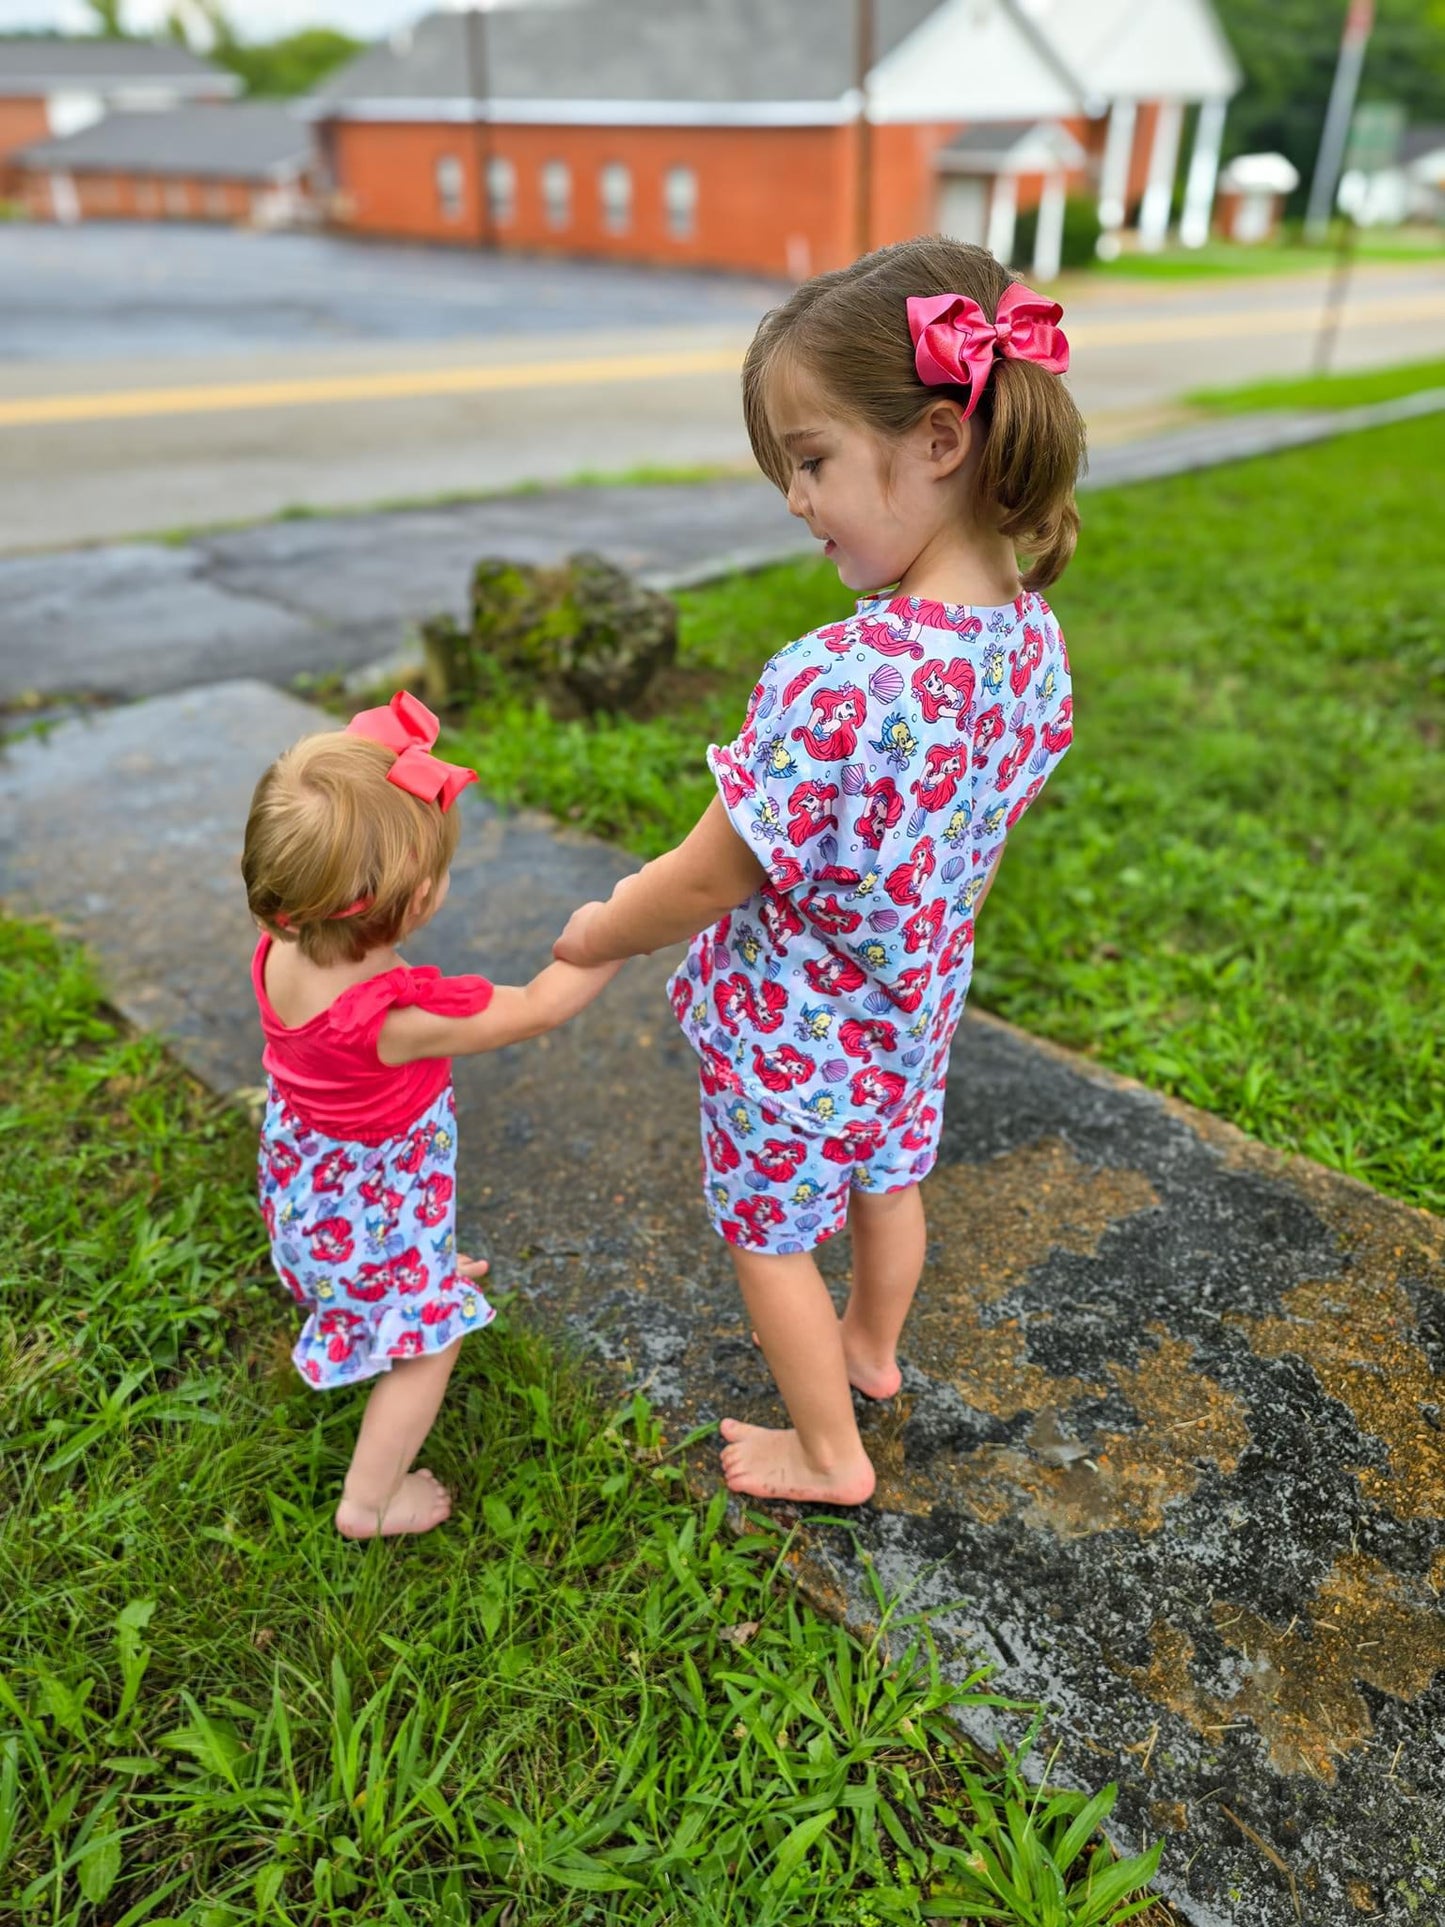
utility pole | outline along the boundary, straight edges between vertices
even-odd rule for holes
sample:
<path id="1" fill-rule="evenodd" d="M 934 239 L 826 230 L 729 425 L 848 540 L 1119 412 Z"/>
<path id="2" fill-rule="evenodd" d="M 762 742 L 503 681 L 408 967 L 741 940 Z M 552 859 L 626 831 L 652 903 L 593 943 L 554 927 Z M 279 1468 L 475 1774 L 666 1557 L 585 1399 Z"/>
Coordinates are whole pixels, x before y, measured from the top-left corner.
<path id="1" fill-rule="evenodd" d="M 871 248 L 872 147 L 872 126 L 869 114 L 868 83 L 875 60 L 875 0 L 856 0 L 856 63 L 855 86 L 858 103 L 856 126 L 855 231 L 855 252 L 861 256 Z"/>
<path id="2" fill-rule="evenodd" d="M 489 79 L 485 2 L 468 6 L 464 16 L 466 43 L 468 89 L 475 114 L 474 157 L 477 180 L 477 242 L 482 249 L 490 248 L 494 242 L 490 195 L 491 130 L 487 106 Z"/>
<path id="3" fill-rule="evenodd" d="M 1306 239 L 1318 243 L 1328 236 L 1343 155 L 1368 42 L 1374 23 L 1374 0 L 1349 0 L 1340 49 L 1310 192 L 1306 222 Z"/>

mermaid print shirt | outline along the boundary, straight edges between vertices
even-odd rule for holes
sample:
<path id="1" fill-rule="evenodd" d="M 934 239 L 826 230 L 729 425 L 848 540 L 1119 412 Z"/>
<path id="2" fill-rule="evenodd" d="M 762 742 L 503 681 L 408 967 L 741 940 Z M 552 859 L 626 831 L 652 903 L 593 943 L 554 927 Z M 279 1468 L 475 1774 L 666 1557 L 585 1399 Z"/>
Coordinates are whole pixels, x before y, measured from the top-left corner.
<path id="1" fill-rule="evenodd" d="M 709 749 L 708 760 L 731 823 L 763 863 L 768 879 L 757 895 L 695 939 L 668 987 L 675 1013 L 702 1060 L 704 1086 L 758 1096 L 794 1129 L 834 1131 L 850 1121 L 877 1129 L 941 1084 L 972 973 L 975 906 L 1011 827 L 1035 799 L 1072 738 L 1069 660 L 1058 623 L 1042 598 L 1026 591 L 1008 606 L 963 607 L 902 596 L 866 598 L 851 617 L 809 633 L 778 652 L 763 669 L 736 741 Z"/>

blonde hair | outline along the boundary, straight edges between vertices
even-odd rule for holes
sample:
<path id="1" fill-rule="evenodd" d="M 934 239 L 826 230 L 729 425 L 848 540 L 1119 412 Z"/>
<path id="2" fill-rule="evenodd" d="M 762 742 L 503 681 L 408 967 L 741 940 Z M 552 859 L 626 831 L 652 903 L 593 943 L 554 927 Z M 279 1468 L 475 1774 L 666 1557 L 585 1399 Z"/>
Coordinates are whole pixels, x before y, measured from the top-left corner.
<path id="1" fill-rule="evenodd" d="M 281 941 L 294 941 L 311 962 L 322 965 L 356 960 L 401 938 L 416 890 L 428 879 L 436 891 L 451 864 L 460 834 L 459 811 L 423 801 L 387 780 L 396 754 L 376 741 L 339 731 L 304 737 L 267 768 L 256 786 L 246 827 L 242 869 L 251 916 Z M 343 914 L 360 899 L 366 906 L 356 914 Z"/>
<path id="2" fill-rule="evenodd" d="M 900 242 L 863 256 L 849 267 L 814 276 L 763 318 L 744 360 L 743 385 L 745 421 L 756 458 L 773 483 L 786 492 L 791 467 L 768 419 L 768 390 L 781 366 L 811 375 L 837 410 L 885 438 L 899 438 L 917 423 L 940 396 L 967 402 L 968 387 L 926 386 L 917 374 L 906 306 L 909 297 L 955 293 L 972 297 L 991 321 L 1012 276 L 986 249 L 934 236 Z M 1085 459 L 1085 428 L 1077 407 L 1058 376 L 1031 362 L 998 355 L 972 418 L 986 437 L 975 484 L 981 507 L 1030 562 L 1021 577 L 1027 589 L 1042 589 L 1057 579 L 1072 556 L 1080 524 L 1073 493 Z"/>

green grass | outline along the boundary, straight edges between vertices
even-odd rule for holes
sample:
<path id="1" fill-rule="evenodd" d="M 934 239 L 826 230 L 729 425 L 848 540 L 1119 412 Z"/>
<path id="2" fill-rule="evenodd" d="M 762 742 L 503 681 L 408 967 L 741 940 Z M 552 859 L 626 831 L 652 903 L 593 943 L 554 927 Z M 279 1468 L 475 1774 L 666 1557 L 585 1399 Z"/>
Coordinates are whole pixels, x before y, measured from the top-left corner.
<path id="1" fill-rule="evenodd" d="M 1119 278 L 1169 281 L 1232 276 L 1271 275 L 1333 268 L 1340 252 L 1336 244 L 1317 245 L 1304 242 L 1297 230 L 1274 241 L 1249 246 L 1216 239 L 1195 250 L 1173 245 L 1157 253 L 1125 252 L 1111 262 L 1096 262 L 1088 272 Z M 1445 249 L 1437 229 L 1407 228 L 1399 230 L 1364 229 L 1357 234 L 1355 259 L 1371 263 L 1407 263 L 1442 259 Z"/>
<path id="2" fill-rule="evenodd" d="M 702 482 L 756 475 L 752 464 L 717 463 L 681 464 L 642 463 L 620 470 L 587 468 L 554 480 L 524 480 L 505 487 L 445 490 L 416 496 L 384 497 L 367 503 L 335 505 L 295 503 L 285 505 L 272 515 L 254 516 L 201 524 L 184 524 L 122 538 L 137 542 L 154 541 L 170 547 L 184 547 L 199 539 L 278 523 L 345 518 L 461 506 L 573 488 L 599 489 L 646 486 L 691 486 Z"/>
<path id="3" fill-rule="evenodd" d="M 428 1456 L 459 1495 L 454 1520 L 426 1540 L 347 1545 L 328 1521 L 357 1420 L 357 1397 L 317 1398 L 286 1361 L 291 1308 L 267 1275 L 252 1187 L 253 1132 L 107 1013 L 83 955 L 31 927 L 0 920 L 0 1278 L 0 1602 L 0 1916 L 19 1927 L 300 1927 L 627 1923 L 629 1927 L 872 1927 L 956 1917 L 1050 1927 L 1113 1927 L 1133 1914 L 1158 1852 L 1117 1867 L 1095 1832 L 1113 1797 L 1031 1792 L 1013 1760 L 985 1769 L 962 1748 L 944 1710 L 987 1685 L 941 1681 L 923 1628 L 878 1594 L 876 1632 L 859 1640 L 807 1610 L 781 1581 L 790 1538 L 771 1520 L 736 1538 L 723 1528 L 723 1495 L 698 1505 L 643 1399 L 602 1410 L 584 1377 L 509 1314 L 467 1347 Z"/>
<path id="4" fill-rule="evenodd" d="M 1234 387 L 1195 390 L 1182 397 L 1187 404 L 1223 413 L 1252 412 L 1267 409 L 1341 409 L 1376 404 L 1427 391 L 1445 388 L 1445 360 L 1435 359 L 1388 367 L 1257 382 Z"/>
<path id="5" fill-rule="evenodd" d="M 977 1003 L 1228 1118 L 1269 1143 L 1305 1152 L 1418 1205 L 1445 1207 L 1445 1089 L 1438 1038 L 1438 960 L 1445 948 L 1438 879 L 1445 873 L 1445 636 L 1445 558 L 1423 518 L 1438 468 L 1439 422 L 1426 420 L 1150 486 L 1088 495 L 1081 552 L 1053 597 L 1072 646 L 1078 741 L 1016 838 L 980 930 Z M 683 658 L 707 693 L 658 719 L 596 727 L 558 722 L 519 695 L 500 697 L 451 739 L 495 795 L 541 806 L 646 855 L 670 846 L 710 798 L 702 747 L 735 734 L 749 686 L 773 648 L 847 607 L 831 567 L 809 562 L 683 595 Z"/>

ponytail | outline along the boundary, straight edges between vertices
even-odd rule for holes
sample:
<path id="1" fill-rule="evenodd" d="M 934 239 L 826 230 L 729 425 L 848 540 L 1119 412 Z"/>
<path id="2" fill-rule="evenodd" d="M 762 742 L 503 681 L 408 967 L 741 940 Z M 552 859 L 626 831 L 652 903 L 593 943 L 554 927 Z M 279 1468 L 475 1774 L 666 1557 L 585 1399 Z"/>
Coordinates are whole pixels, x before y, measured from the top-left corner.
<path id="1" fill-rule="evenodd" d="M 754 453 L 763 471 L 783 491 L 788 487 L 789 464 L 769 425 L 768 384 L 781 363 L 803 369 L 817 380 L 841 411 L 889 440 L 906 434 L 941 394 L 967 403 L 969 389 L 925 385 L 918 377 L 907 317 L 908 298 L 953 293 L 972 297 L 991 321 L 1013 276 L 985 249 L 933 236 L 898 243 L 864 256 L 849 268 L 827 272 L 800 285 L 784 304 L 766 314 L 744 359 L 743 410 Z M 1074 487 L 1085 462 L 1086 435 L 1082 418 L 1061 377 L 1031 362 L 999 355 L 970 419 L 986 437 L 977 474 L 978 507 L 1028 560 L 1020 575 L 1026 589 L 1043 589 L 1058 579 L 1074 552 L 1079 526 Z"/>

